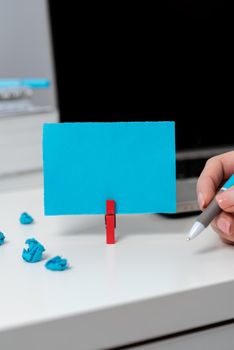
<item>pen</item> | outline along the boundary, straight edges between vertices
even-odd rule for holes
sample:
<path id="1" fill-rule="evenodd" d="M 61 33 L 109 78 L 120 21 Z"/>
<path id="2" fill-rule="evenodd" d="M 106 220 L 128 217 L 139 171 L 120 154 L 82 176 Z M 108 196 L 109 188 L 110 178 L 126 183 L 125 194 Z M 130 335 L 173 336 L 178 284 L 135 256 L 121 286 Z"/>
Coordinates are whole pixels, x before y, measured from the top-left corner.
<path id="1" fill-rule="evenodd" d="M 193 239 L 201 233 L 222 210 L 219 206 L 215 198 L 214 198 L 207 207 L 197 218 L 195 222 L 189 232 L 187 238 L 187 240 L 191 240 Z M 226 190 L 232 186 L 234 186 L 234 173 L 228 180 L 221 188 L 218 193 L 222 192 Z"/>

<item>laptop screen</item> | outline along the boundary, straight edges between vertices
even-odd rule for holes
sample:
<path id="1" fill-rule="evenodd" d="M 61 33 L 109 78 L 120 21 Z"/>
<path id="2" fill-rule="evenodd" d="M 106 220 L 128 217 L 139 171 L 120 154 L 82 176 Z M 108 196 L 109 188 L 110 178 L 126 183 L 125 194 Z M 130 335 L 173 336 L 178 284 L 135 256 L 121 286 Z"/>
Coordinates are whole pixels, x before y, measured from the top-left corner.
<path id="1" fill-rule="evenodd" d="M 48 5 L 46 0 L 23 0 L 19 1 L 2 1 L 0 4 L 0 45 L 1 49 L 0 70 L 0 118 L 11 115 L 50 112 L 55 110 L 57 106 L 54 75 L 54 65 L 51 44 L 50 25 L 48 15 Z"/>
<path id="2" fill-rule="evenodd" d="M 154 3 L 152 6 L 136 4 L 132 7 L 125 5 L 103 7 L 99 4 L 91 7 L 82 5 L 76 10 L 74 5 L 70 2 L 68 7 L 51 0 L 50 7 L 59 92 L 60 109 L 62 121 L 93 121 L 176 120 L 176 144 L 178 152 L 188 151 L 211 150 L 206 156 L 225 151 L 234 147 L 233 129 L 229 127 L 232 118 L 233 106 L 230 86 L 232 82 L 231 73 L 234 60 L 231 44 L 231 13 L 226 4 L 217 1 L 197 3 L 196 1 L 166 1 Z"/>

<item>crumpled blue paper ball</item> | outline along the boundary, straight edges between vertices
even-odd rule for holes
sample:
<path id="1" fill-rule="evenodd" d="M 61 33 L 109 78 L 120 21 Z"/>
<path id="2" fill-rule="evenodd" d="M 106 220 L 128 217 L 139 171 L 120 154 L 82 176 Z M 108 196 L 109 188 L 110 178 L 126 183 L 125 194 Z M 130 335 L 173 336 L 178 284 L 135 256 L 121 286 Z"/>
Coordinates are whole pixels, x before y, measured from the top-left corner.
<path id="1" fill-rule="evenodd" d="M 62 271 L 68 268 L 68 264 L 67 259 L 62 258 L 59 256 L 55 256 L 55 257 L 47 261 L 45 265 L 46 268 L 53 271 Z"/>
<path id="2" fill-rule="evenodd" d="M 24 212 L 23 212 L 20 217 L 20 223 L 25 225 L 30 224 L 34 221 L 33 219 L 28 213 Z"/>
<path id="3" fill-rule="evenodd" d="M 5 237 L 3 233 L 4 232 L 0 232 L 0 245 L 3 245 L 4 243 Z"/>
<path id="4" fill-rule="evenodd" d="M 29 248 L 23 250 L 22 257 L 25 261 L 32 263 L 34 263 L 39 261 L 42 259 L 42 255 L 45 250 L 44 246 L 39 243 L 36 239 L 32 238 L 33 239 L 27 239 L 25 243 L 29 245 Z"/>

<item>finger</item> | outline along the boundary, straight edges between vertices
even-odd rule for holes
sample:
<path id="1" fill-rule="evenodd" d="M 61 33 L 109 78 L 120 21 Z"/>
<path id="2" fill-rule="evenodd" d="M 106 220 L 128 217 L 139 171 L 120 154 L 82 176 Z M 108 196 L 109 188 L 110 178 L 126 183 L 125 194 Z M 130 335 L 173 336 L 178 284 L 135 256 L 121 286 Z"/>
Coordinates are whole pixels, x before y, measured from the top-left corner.
<path id="1" fill-rule="evenodd" d="M 234 243 L 234 216 L 231 214 L 223 212 L 222 212 L 213 220 L 212 224 L 212 228 L 217 232 L 220 234 L 221 238 L 224 238 L 230 241 L 233 241 Z"/>
<path id="2" fill-rule="evenodd" d="M 232 187 L 222 192 L 217 195 L 216 194 L 216 199 L 220 207 L 225 211 L 230 213 L 234 213 L 234 187 Z"/>
<path id="3" fill-rule="evenodd" d="M 208 160 L 198 180 L 197 185 L 197 190 L 198 202 L 201 209 L 204 209 L 214 197 L 220 185 L 226 180 L 234 173 L 234 151 L 231 151 L 218 156 L 213 157 Z"/>
<path id="4" fill-rule="evenodd" d="M 211 225 L 213 229 L 219 236 L 222 241 L 226 244 L 234 245 L 234 241 L 227 239 L 225 235 L 223 235 L 223 232 L 219 230 L 217 226 L 212 223 Z"/>
<path id="5" fill-rule="evenodd" d="M 225 244 L 234 245 L 234 241 L 232 241 L 226 238 L 226 236 L 223 236 L 222 232 L 215 228 L 213 228 L 215 232 L 219 235 L 220 238 Z"/>
<path id="6" fill-rule="evenodd" d="M 218 234 L 220 238 L 225 244 L 234 245 L 234 241 L 227 239 L 226 236 L 223 235 L 222 230 L 221 232 L 218 228 L 214 227 L 213 228 L 213 224 L 212 224 L 213 230 Z"/>

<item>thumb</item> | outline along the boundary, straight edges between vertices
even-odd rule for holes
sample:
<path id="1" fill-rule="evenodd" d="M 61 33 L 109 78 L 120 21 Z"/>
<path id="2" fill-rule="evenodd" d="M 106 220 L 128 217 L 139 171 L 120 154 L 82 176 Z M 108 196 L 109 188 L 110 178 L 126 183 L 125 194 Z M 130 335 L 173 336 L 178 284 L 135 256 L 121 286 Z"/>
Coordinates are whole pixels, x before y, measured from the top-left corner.
<path id="1" fill-rule="evenodd" d="M 216 195 L 216 199 L 220 207 L 225 211 L 230 213 L 234 213 L 234 187 L 232 187 Z"/>
<path id="2" fill-rule="evenodd" d="M 207 176 L 208 177 L 201 177 L 198 179 L 197 186 L 197 197 L 199 206 L 202 211 L 211 201 L 214 197 L 217 192 L 216 187 L 212 178 Z"/>

